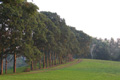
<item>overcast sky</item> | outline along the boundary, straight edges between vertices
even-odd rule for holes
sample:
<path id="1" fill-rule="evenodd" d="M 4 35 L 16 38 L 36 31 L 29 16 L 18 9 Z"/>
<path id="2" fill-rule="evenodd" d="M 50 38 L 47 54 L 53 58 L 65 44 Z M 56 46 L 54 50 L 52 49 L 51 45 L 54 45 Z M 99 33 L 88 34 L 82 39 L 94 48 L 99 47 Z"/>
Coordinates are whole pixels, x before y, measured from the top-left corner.
<path id="1" fill-rule="evenodd" d="M 39 7 L 40 11 L 49 11 L 58 13 L 58 15 L 59 15 L 66 20 L 67 25 L 69 25 L 75 27 L 76 27 L 77 30 L 81 30 L 90 35 L 91 36 L 101 38 L 108 38 L 110 39 L 112 37 L 116 39 L 116 38 L 120 38 L 120 0 L 33 0 L 33 2 L 34 3 Z M 32 0 L 28 0 L 28 1 L 32 1 Z"/>

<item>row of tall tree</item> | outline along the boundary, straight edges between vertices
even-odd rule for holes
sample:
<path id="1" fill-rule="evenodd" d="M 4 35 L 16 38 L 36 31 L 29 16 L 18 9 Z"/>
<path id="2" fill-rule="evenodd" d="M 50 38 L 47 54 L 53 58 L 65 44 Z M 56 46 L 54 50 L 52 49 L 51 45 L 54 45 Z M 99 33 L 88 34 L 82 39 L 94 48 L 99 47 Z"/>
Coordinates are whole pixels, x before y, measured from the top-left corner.
<path id="1" fill-rule="evenodd" d="M 66 62 L 72 60 L 72 57 L 76 55 L 81 56 L 88 56 L 90 47 L 91 37 L 83 32 L 84 31 L 79 31 L 77 30 L 73 27 L 66 25 L 65 20 L 61 18 L 60 17 L 57 13 L 45 12 L 37 12 L 38 8 L 36 5 L 26 1 L 27 0 L 1 0 L 0 9 L 0 73 L 3 74 L 3 59 L 6 59 L 5 64 L 5 71 L 7 74 L 7 58 L 9 55 L 13 55 L 14 64 L 13 65 L 13 71 L 15 74 L 16 70 L 16 58 L 20 56 L 24 56 L 26 58 L 26 62 L 31 65 L 31 70 L 33 70 L 35 68 L 33 64 L 37 65 L 39 62 L 39 69 L 40 69 L 42 64 L 43 64 L 43 68 L 58 64 L 57 63 L 58 60 L 60 64 L 64 62 Z"/>

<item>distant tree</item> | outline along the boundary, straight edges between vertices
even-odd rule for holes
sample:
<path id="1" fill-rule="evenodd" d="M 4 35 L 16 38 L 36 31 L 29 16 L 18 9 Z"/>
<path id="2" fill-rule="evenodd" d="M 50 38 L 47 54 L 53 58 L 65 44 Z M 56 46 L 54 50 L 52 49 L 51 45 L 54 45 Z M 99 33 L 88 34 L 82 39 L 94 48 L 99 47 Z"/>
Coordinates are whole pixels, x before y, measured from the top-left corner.
<path id="1" fill-rule="evenodd" d="M 94 57 L 92 58 L 96 59 L 109 60 L 111 59 L 109 52 L 109 48 L 108 41 L 106 39 L 105 41 L 101 39 L 93 39 L 93 43 L 91 44 L 95 45 L 94 50 L 93 48 L 93 53 Z"/>

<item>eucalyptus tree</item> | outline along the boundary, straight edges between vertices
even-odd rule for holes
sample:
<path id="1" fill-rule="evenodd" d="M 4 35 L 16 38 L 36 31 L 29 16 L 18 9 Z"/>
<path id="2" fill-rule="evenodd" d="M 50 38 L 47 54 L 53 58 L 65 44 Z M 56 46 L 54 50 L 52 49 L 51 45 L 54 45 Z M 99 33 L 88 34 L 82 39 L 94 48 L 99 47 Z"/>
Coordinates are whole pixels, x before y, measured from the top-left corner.
<path id="1" fill-rule="evenodd" d="M 42 51 L 42 53 L 41 54 L 37 54 L 39 55 L 35 58 L 37 58 L 39 62 L 39 68 L 41 68 L 41 57 L 44 56 L 45 52 L 44 54 L 43 50 L 45 47 L 45 45 L 47 41 L 46 34 L 48 32 L 48 28 L 47 30 L 45 23 L 44 22 L 45 17 L 43 16 L 46 16 L 40 13 L 39 12 L 36 16 L 37 23 L 37 27 L 35 28 L 34 28 L 33 32 L 33 36 L 34 46 L 35 46 L 40 50 L 38 51 Z M 44 58 L 44 60 L 45 60 L 45 59 Z M 44 62 L 44 61 L 43 60 L 43 62 Z"/>
<path id="2" fill-rule="evenodd" d="M 31 3 L 25 2 L 24 3 L 23 7 L 22 5 L 23 13 L 22 18 L 24 21 L 23 20 L 24 26 L 23 24 L 24 28 L 22 32 L 23 32 L 23 36 L 22 43 L 23 41 L 23 46 L 26 45 L 30 46 L 28 48 L 28 50 L 32 49 L 30 50 L 33 50 L 29 53 L 23 54 L 25 57 L 29 57 L 27 59 L 31 64 L 31 70 L 33 70 L 33 61 L 37 59 L 35 58 L 39 56 L 38 55 L 42 54 L 41 53 L 39 49 L 36 44 L 35 38 L 36 32 L 37 29 L 35 28 L 37 28 L 40 29 L 38 27 L 40 22 L 39 22 L 37 18 L 38 14 L 37 9 L 39 8 L 37 6 Z M 24 50 L 24 49 L 28 47 L 26 47 L 23 49 L 22 47 L 23 51 L 25 52 L 22 53 L 27 52 L 25 51 Z M 39 34 L 40 36 L 40 33 Z"/>
<path id="3" fill-rule="evenodd" d="M 69 26 L 70 28 L 70 32 L 69 36 L 70 34 L 69 39 L 67 43 L 68 52 L 66 53 L 69 53 L 65 56 L 69 55 L 73 55 L 74 57 L 74 55 L 79 53 L 80 49 L 78 44 L 80 43 L 78 41 L 75 34 L 74 35 L 74 31 L 73 33 L 71 29 L 73 28 L 74 29 L 76 28 Z"/>
<path id="4" fill-rule="evenodd" d="M 28 44 L 29 46 L 33 47 L 32 35 L 33 33 L 32 32 L 33 28 L 37 26 L 36 20 L 34 16 L 37 12 L 38 7 L 35 5 L 31 3 L 25 2 L 24 3 L 20 3 L 22 4 L 21 8 L 23 12 L 22 13 L 22 17 L 21 15 L 20 19 L 17 20 L 21 20 L 22 25 L 21 23 L 20 27 L 16 26 L 19 28 L 21 28 L 21 37 L 22 38 L 18 37 L 21 41 L 22 43 L 21 45 L 17 45 L 20 47 L 24 46 L 22 44 Z M 15 44 L 17 43 L 12 43 Z M 16 55 L 15 53 L 14 56 Z M 29 56 L 29 53 L 28 54 Z"/>
<path id="5" fill-rule="evenodd" d="M 34 45 L 38 47 L 37 48 L 42 52 L 42 54 L 41 56 L 40 54 L 38 59 L 40 60 L 39 63 L 40 64 L 39 68 L 41 68 L 41 61 L 43 55 L 43 66 L 45 69 L 45 55 L 46 57 L 45 52 L 46 54 L 45 50 L 46 44 L 48 41 L 46 35 L 48 31 L 48 28 L 47 30 L 45 22 L 46 20 L 46 16 L 44 14 L 40 13 L 38 13 L 36 17 L 38 23 L 38 27 L 35 28 L 33 32 L 33 35 Z"/>
<path id="6" fill-rule="evenodd" d="M 57 47 L 57 42 L 59 38 L 59 33 L 60 35 L 59 30 L 54 24 L 51 20 L 48 19 L 48 22 L 45 23 L 47 27 L 47 28 L 49 31 L 47 34 L 47 38 L 48 42 L 46 44 L 46 48 L 47 48 L 49 55 L 48 53 L 49 57 L 49 66 L 51 66 L 51 57 L 53 59 L 51 55 L 53 55 L 54 51 L 55 51 L 55 47 Z"/>
<path id="7" fill-rule="evenodd" d="M 4 27 L 4 29 L 6 29 L 8 33 L 6 34 L 10 37 L 6 37 L 9 38 L 9 43 L 6 44 L 9 44 L 8 48 L 10 48 L 10 53 L 13 54 L 14 54 L 14 67 L 13 71 L 14 70 L 13 72 L 16 72 L 16 53 L 18 54 L 22 46 L 22 42 L 26 40 L 23 40 L 23 36 L 28 34 L 25 33 L 27 30 L 31 32 L 30 30 L 32 30 L 27 28 L 29 27 L 25 27 L 29 25 L 28 24 L 27 21 L 24 20 L 26 19 L 22 17 L 25 17 L 25 13 L 24 12 L 28 13 L 27 16 L 30 17 L 33 15 L 34 15 L 35 11 L 36 13 L 38 8 L 36 8 L 38 7 L 34 5 L 34 4 L 26 2 L 23 1 L 25 0 L 4 0 L 2 4 L 1 5 L 2 11 L 1 9 L 1 13 L 2 19 L 1 17 L 2 27 Z M 27 24 L 23 24 L 26 22 L 27 23 Z M 27 18 L 28 20 L 30 19 L 28 18 Z M 8 40 L 7 38 L 6 40 Z"/>
<path id="8" fill-rule="evenodd" d="M 41 14 L 44 15 L 43 17 L 45 17 L 41 19 L 44 22 L 45 26 L 48 31 L 48 32 L 46 33 L 46 39 L 47 39 L 47 42 L 45 43 L 46 47 L 45 49 L 47 53 L 47 56 L 49 56 L 49 64 L 51 66 L 51 58 L 54 59 L 50 56 L 53 55 L 54 52 L 55 52 L 55 49 L 57 47 L 57 42 L 59 40 L 59 36 L 60 36 L 60 31 L 57 26 L 54 24 L 54 22 L 51 21 L 52 20 L 47 17 L 48 16 L 43 13 L 42 11 Z M 48 65 L 48 62 L 47 62 L 48 61 L 48 59 L 46 59 L 47 61 L 46 61 Z M 48 58 L 48 57 L 45 57 Z"/>
<path id="9" fill-rule="evenodd" d="M 0 4 L 1 9 L 0 12 L 1 13 L 0 18 L 1 16 L 0 20 L 1 26 L 0 30 L 0 34 L 1 42 L 0 40 L 1 46 L 1 51 L 2 49 L 1 58 L 1 63 L 4 64 L 2 63 L 3 55 L 6 55 L 2 53 L 4 52 L 8 49 L 10 48 L 12 42 L 11 41 L 11 35 L 13 35 L 12 30 L 13 26 L 12 28 L 13 22 L 12 23 L 13 17 L 15 21 L 16 18 L 12 16 L 17 16 L 17 12 L 15 13 L 13 12 L 17 9 L 15 7 L 10 5 L 11 4 Z M 1 68 L 4 68 L 2 66 L 1 64 Z M 2 75 L 2 70 L 1 73 Z"/>
<path id="10" fill-rule="evenodd" d="M 76 55 L 80 56 L 78 57 L 83 57 L 88 56 L 90 52 L 89 53 L 90 49 L 91 37 L 82 31 L 79 31 L 72 27 L 71 28 L 72 33 L 73 32 L 76 37 L 77 41 L 76 46 L 77 44 L 76 51 L 77 51 Z"/>
<path id="11" fill-rule="evenodd" d="M 66 26 L 65 20 L 60 18 L 61 17 L 56 14 L 57 13 L 46 12 L 41 12 L 44 14 L 52 21 L 59 31 L 59 33 L 57 35 L 59 35 L 57 39 L 57 36 L 54 38 L 58 40 L 55 40 L 57 44 L 57 45 L 59 48 L 61 43 L 62 44 L 61 48 L 63 49 L 59 49 L 63 51 L 61 52 L 65 51 L 66 51 L 66 47 L 65 47 L 67 40 L 68 42 L 69 32 L 69 27 Z M 61 58 L 63 53 L 62 53 L 60 55 L 59 53 L 60 60 Z M 53 30 L 56 31 L 58 30 Z M 57 34 L 53 34 L 55 35 Z M 54 33 L 54 32 L 53 31 L 53 33 Z M 60 44 L 59 45 L 59 43 L 60 43 Z M 66 52 L 64 52 L 64 53 L 65 53 Z"/>
<path id="12" fill-rule="evenodd" d="M 95 44 L 95 46 L 93 50 L 94 59 L 98 59 L 109 60 L 110 59 L 109 50 L 109 46 L 106 42 L 101 39 L 94 39 L 92 44 Z"/>

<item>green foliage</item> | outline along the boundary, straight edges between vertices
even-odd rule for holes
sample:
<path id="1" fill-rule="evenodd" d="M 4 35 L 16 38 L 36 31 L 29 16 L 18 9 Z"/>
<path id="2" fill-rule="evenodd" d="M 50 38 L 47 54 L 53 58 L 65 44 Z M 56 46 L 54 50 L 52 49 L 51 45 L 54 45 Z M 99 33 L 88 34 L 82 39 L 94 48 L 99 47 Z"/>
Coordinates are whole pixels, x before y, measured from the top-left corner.
<path id="1" fill-rule="evenodd" d="M 100 40 L 98 40 L 98 42 L 95 47 L 93 51 L 93 52 L 95 56 L 93 56 L 97 59 L 104 59 L 109 60 L 110 58 L 108 49 L 108 45 L 103 42 Z"/>
<path id="2" fill-rule="evenodd" d="M 87 54 L 89 53 L 89 49 L 88 46 L 90 45 L 91 39 L 88 35 L 81 31 L 77 31 L 77 30 L 73 28 L 73 29 L 70 27 L 66 25 L 65 20 L 60 18 L 60 16 L 55 13 L 47 12 L 40 12 L 46 15 L 47 17 L 48 18 L 54 23 L 58 30 L 54 30 L 54 32 L 52 31 L 56 37 L 55 36 L 55 41 L 58 43 L 55 45 L 58 45 L 56 46 L 60 48 L 56 49 L 59 54 L 67 55 L 68 54 L 72 54 L 74 55 L 79 54 L 79 55 L 83 54 Z M 59 29 L 60 33 L 56 34 L 55 31 L 59 32 L 58 31 Z M 57 37 L 57 41 L 56 39 Z"/>
<path id="3" fill-rule="evenodd" d="M 120 49 L 119 45 L 120 41 L 119 38 L 116 42 L 112 37 L 111 40 L 106 40 L 108 39 L 102 40 L 104 39 L 99 39 L 93 38 L 92 41 L 91 48 L 94 44 L 94 48 L 92 52 L 93 52 L 93 58 L 97 59 L 110 60 L 120 60 L 119 57 L 120 53 Z"/>
<path id="4" fill-rule="evenodd" d="M 0 29 L 0 37 L 1 41 L 0 42 L 1 50 L 4 49 L 5 49 L 6 54 L 12 54 L 17 53 L 17 55 L 27 55 L 28 58 L 28 55 L 32 55 L 35 52 L 41 53 L 37 51 L 38 50 L 34 48 L 33 45 L 32 35 L 32 31 L 37 24 L 35 16 L 37 12 L 38 7 L 35 5 L 31 3 L 25 2 L 22 0 L 11 0 L 7 1 L 9 0 L 4 0 L 2 4 L 0 4 L 0 14 L 1 12 L 0 19 L 1 26 Z M 27 47 L 23 49 L 24 46 L 25 46 Z M 9 51 L 9 52 L 7 51 L 8 49 Z M 4 53 L 3 57 L 5 55 Z M 31 59 L 30 56 L 29 59 Z"/>
<path id="5" fill-rule="evenodd" d="M 58 13 L 44 12 L 38 12 L 38 7 L 32 3 L 30 3 L 25 0 L 1 0 L 2 2 L 0 5 L 0 22 L 1 26 L 0 27 L 0 55 L 4 49 L 5 51 L 3 56 L 5 56 L 5 54 L 17 54 L 17 56 L 24 56 L 27 58 L 27 62 L 29 63 L 32 61 L 36 61 L 40 60 L 40 57 L 42 57 L 44 52 L 42 51 L 46 51 L 48 55 L 49 55 L 51 51 L 51 55 L 55 53 L 57 53 L 57 56 L 61 58 L 67 58 L 69 54 L 70 55 L 78 55 L 87 56 L 85 55 L 89 53 L 89 48 L 88 48 L 90 41 L 91 38 L 88 35 L 81 31 L 77 31 L 76 29 L 72 29 L 71 27 L 66 25 L 65 20 L 60 18 L 60 16 L 56 14 Z"/>
<path id="6" fill-rule="evenodd" d="M 73 32 L 75 36 L 77 41 L 76 42 L 75 47 L 77 45 L 76 49 L 79 54 L 78 55 L 82 57 L 87 57 L 90 53 L 90 49 L 91 37 L 83 32 L 84 31 L 79 31 L 77 30 L 73 27 L 71 27 L 71 31 Z"/>
<path id="7" fill-rule="evenodd" d="M 3 2 L 5 4 L 15 4 L 20 3 L 26 0 L 1 0 L 0 2 Z"/>
<path id="8" fill-rule="evenodd" d="M 23 10 L 24 8 L 25 13 L 26 13 L 31 16 L 35 14 L 37 11 L 35 10 L 39 9 L 37 6 L 32 3 L 24 2 L 22 8 Z"/>

